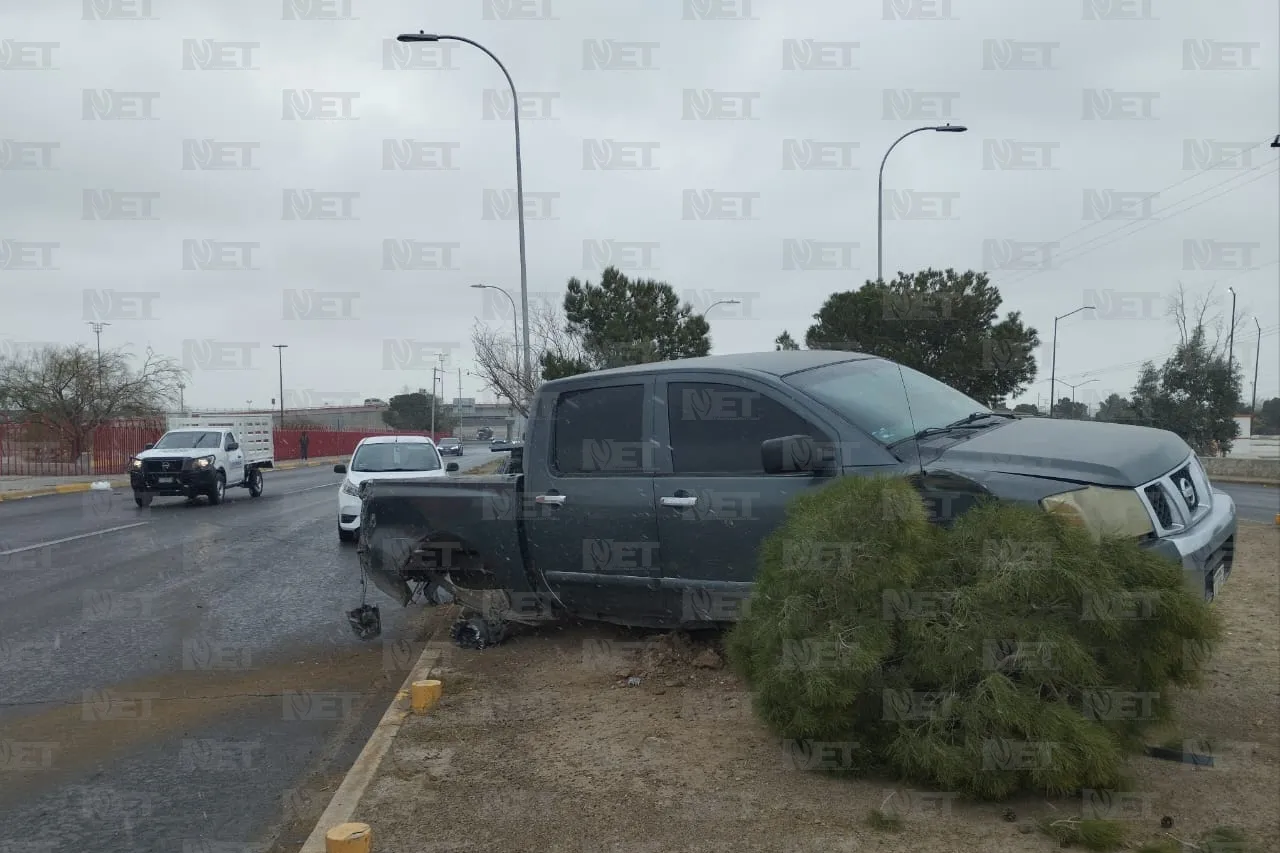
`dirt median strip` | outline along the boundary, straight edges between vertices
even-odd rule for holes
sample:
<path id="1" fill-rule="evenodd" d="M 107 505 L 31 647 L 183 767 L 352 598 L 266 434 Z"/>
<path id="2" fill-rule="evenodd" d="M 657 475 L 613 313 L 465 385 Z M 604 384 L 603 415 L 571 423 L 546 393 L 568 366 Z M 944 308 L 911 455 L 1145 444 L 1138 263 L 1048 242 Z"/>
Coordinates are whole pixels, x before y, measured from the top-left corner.
<path id="1" fill-rule="evenodd" d="M 684 646 L 665 635 L 587 623 L 522 630 L 504 644 L 479 652 L 450 649 L 444 659 L 445 697 L 432 715 L 406 720 L 360 804 L 356 818 L 372 826 L 377 849 L 475 851 L 501 849 L 656 851 L 682 849 L 696 836 L 703 851 L 842 851 L 877 849 L 887 853 L 1050 850 L 1054 846 L 1030 824 L 1036 817 L 1081 815 L 1084 808 L 1113 809 L 1136 843 L 1161 838 L 1163 817 L 1172 819 L 1173 834 L 1194 840 L 1218 825 L 1242 829 L 1260 849 L 1280 831 L 1280 812 L 1274 800 L 1280 767 L 1280 580 L 1276 572 L 1280 532 L 1268 524 L 1242 523 L 1235 569 L 1220 602 L 1229 631 L 1214 655 L 1203 689 L 1178 691 L 1179 720 L 1166 737 L 1182 744 L 1205 741 L 1217 764 L 1207 769 L 1136 756 L 1131 761 L 1139 789 L 1101 804 L 1076 798 L 1019 797 L 1006 803 L 971 803 L 945 791 L 917 790 L 874 776 L 844 779 L 802 768 L 811 757 L 790 752 L 755 718 L 745 686 L 700 643 Z M 869 812 L 887 808 L 903 817 L 899 835 L 868 825 Z M 423 815 L 448 815 L 447 823 Z"/>

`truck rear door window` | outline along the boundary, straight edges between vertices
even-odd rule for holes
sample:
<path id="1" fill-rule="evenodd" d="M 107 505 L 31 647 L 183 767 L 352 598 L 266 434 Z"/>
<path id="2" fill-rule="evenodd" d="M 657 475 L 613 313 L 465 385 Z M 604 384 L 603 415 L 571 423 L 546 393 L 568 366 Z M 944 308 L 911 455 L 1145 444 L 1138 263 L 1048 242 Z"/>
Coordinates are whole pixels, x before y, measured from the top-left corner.
<path id="1" fill-rule="evenodd" d="M 765 439 L 804 434 L 820 440 L 823 434 L 798 415 L 774 399 L 743 387 L 714 383 L 668 383 L 668 419 L 673 469 L 675 473 L 719 474 L 764 474 L 760 445 Z"/>
<path id="2" fill-rule="evenodd" d="M 553 431 L 553 463 L 557 472 L 564 474 L 634 473 L 642 468 L 643 440 L 644 385 L 636 384 L 573 391 L 562 394 L 556 402 Z"/>

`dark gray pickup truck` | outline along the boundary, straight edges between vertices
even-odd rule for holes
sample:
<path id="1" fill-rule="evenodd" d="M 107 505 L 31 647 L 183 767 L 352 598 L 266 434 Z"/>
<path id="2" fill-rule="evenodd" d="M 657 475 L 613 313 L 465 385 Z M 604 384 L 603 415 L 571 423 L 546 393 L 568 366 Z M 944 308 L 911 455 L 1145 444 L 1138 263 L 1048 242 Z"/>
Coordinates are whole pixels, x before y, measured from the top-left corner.
<path id="1" fill-rule="evenodd" d="M 380 480 L 364 486 L 360 562 L 366 579 L 404 605 L 418 589 L 443 587 L 474 611 L 471 640 L 482 646 L 504 622 L 568 616 L 648 627 L 693 626 L 732 621 L 739 603 L 750 593 L 760 541 L 778 526 L 790 498 L 840 475 L 909 474 L 939 523 L 946 523 L 984 496 L 1028 503 L 1068 514 L 1093 532 L 1132 536 L 1185 567 L 1188 585 L 1211 599 L 1231 570 L 1237 518 L 1232 497 L 1213 489 L 1193 450 L 1173 432 L 1135 426 L 1014 416 L 996 412 L 924 374 L 883 359 L 851 352 L 789 351 L 676 360 L 595 372 L 546 383 L 539 388 L 524 444 L 514 446 L 507 474 L 409 482 Z"/>

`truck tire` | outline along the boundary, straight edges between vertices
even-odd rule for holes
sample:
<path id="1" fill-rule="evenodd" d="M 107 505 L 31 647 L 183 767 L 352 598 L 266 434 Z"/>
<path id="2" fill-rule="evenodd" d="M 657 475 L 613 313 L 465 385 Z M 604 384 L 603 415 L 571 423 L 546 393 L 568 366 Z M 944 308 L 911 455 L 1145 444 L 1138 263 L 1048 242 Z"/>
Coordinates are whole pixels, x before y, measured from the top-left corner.
<path id="1" fill-rule="evenodd" d="M 264 487 L 264 479 L 261 469 L 255 467 L 251 469 L 247 478 L 247 485 L 249 493 L 252 498 L 257 498 L 263 493 Z"/>
<path id="2" fill-rule="evenodd" d="M 134 491 L 134 497 L 136 505 L 140 508 L 146 508 L 150 506 L 154 496 L 148 493 L 139 491 Z"/>
<path id="3" fill-rule="evenodd" d="M 225 496 L 226 480 L 225 474 L 219 470 L 216 478 L 215 483 L 208 495 L 210 505 L 216 505 L 221 504 Z"/>

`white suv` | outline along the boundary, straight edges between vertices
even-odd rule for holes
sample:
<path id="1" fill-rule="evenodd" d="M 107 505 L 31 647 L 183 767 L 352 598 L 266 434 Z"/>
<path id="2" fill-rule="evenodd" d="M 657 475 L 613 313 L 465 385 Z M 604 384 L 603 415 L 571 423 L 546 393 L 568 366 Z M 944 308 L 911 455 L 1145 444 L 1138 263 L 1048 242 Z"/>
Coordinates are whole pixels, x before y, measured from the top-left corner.
<path id="1" fill-rule="evenodd" d="M 349 465 L 334 465 L 334 473 L 347 474 L 339 490 L 338 532 L 340 541 L 352 541 L 359 537 L 361 502 L 359 491 L 362 482 L 375 479 L 414 479 L 444 477 L 448 470 L 457 470 L 457 463 L 452 463 L 446 468 L 435 445 L 429 437 L 416 435 L 384 435 L 365 438 L 357 444 Z"/>

